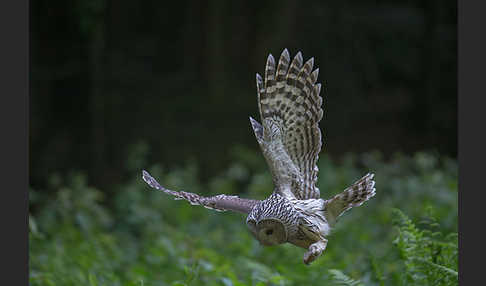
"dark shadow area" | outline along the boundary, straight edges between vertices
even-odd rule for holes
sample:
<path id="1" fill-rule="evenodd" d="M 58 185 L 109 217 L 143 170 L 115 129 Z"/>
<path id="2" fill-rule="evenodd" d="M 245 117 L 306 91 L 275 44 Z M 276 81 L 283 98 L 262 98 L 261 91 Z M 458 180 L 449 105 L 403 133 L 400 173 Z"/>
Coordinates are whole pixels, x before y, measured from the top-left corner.
<path id="1" fill-rule="evenodd" d="M 320 68 L 319 81 L 326 85 L 322 92 L 325 113 L 321 125 L 324 140 L 323 151 L 333 158 L 339 158 L 347 152 L 359 153 L 376 149 L 387 156 L 398 151 L 409 154 L 422 150 L 431 150 L 452 157 L 457 156 L 456 3 L 452 1 L 227 1 L 116 1 L 104 0 L 46 1 L 31 1 L 30 181 L 33 187 L 43 188 L 50 173 L 58 172 L 64 173 L 74 169 L 86 172 L 91 184 L 104 188 L 121 182 L 126 175 L 124 165 L 132 149 L 144 142 L 149 151 L 149 164 L 160 163 L 165 167 L 179 166 L 192 158 L 198 163 L 203 180 L 215 175 L 231 163 L 230 151 L 236 144 L 258 151 L 247 116 L 257 117 L 255 73 L 263 73 L 267 53 L 278 55 L 286 47 L 292 55 L 301 50 L 304 58 L 315 57 L 315 66 Z"/>

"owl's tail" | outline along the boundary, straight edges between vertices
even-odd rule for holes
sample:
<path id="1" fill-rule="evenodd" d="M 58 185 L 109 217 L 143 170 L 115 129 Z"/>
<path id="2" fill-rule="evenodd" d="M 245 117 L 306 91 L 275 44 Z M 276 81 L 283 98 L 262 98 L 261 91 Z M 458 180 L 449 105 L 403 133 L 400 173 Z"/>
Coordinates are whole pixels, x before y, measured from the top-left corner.
<path id="1" fill-rule="evenodd" d="M 353 207 L 359 206 L 369 199 L 375 195 L 376 191 L 375 187 L 374 174 L 369 173 L 357 181 L 352 185 L 339 194 L 338 194 L 329 200 L 326 201 L 326 217 L 331 224 L 336 222 L 337 218 L 339 217 L 346 211 Z"/>

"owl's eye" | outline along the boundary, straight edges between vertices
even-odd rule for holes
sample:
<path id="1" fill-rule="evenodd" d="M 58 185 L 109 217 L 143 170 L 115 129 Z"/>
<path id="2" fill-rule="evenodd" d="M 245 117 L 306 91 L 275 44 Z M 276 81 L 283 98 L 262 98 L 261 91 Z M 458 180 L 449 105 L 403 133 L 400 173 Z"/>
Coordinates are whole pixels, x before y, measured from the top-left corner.
<path id="1" fill-rule="evenodd" d="M 270 229 L 266 231 L 266 235 L 272 235 L 273 233 L 273 229 Z"/>

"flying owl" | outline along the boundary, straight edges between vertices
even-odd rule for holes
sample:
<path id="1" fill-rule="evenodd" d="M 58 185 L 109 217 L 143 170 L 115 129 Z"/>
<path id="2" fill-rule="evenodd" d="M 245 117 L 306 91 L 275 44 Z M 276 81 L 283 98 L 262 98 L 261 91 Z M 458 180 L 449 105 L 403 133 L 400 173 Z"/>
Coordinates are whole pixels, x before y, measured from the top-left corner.
<path id="1" fill-rule="evenodd" d="M 319 68 L 312 71 L 314 62 L 313 57 L 303 64 L 301 51 L 292 60 L 286 48 L 282 53 L 277 65 L 271 53 L 267 58 L 264 81 L 260 75 L 256 74 L 258 105 L 261 123 L 250 117 L 251 126 L 270 170 L 274 186 L 273 192 L 265 201 L 246 199 L 222 194 L 210 197 L 203 197 L 193 193 L 169 190 L 160 185 L 145 169 L 141 178 L 150 186 L 173 196 L 177 199 L 187 200 L 193 205 L 199 205 L 219 211 L 229 210 L 247 214 L 246 223 L 251 233 L 262 245 L 267 246 L 282 244 L 287 242 L 306 249 L 303 260 L 308 265 L 321 255 L 326 248 L 328 235 L 340 216 L 348 209 L 360 205 L 375 195 L 373 174 L 368 173 L 342 192 L 327 200 L 320 198 L 320 191 L 316 185 L 318 173 L 317 161 L 321 146 L 321 132 L 318 124 L 323 117 L 322 100 L 320 94 L 321 84 L 316 84 Z"/>

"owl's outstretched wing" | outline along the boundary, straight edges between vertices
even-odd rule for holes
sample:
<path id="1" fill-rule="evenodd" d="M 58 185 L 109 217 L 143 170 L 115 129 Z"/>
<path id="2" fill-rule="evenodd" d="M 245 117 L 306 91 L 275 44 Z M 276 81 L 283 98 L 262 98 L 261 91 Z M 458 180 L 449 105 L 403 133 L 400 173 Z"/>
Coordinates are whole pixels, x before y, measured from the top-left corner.
<path id="1" fill-rule="evenodd" d="M 262 122 L 261 126 L 256 120 L 250 118 L 251 123 L 258 141 L 271 171 L 276 190 L 285 196 L 300 199 L 316 199 L 321 196 L 316 184 L 318 172 L 317 162 L 319 153 L 321 149 L 321 132 L 318 125 L 323 116 L 322 103 L 320 94 L 321 85 L 316 83 L 319 69 L 313 70 L 313 57 L 303 64 L 302 55 L 300 51 L 290 63 L 289 50 L 285 49 L 282 53 L 277 66 L 272 55 L 268 56 L 266 66 L 264 83 L 260 75 L 256 75 L 259 111 Z"/>
<path id="2" fill-rule="evenodd" d="M 238 212 L 248 214 L 256 203 L 258 203 L 258 200 L 243 199 L 236 196 L 230 196 L 222 194 L 217 196 L 207 197 L 200 196 L 196 194 L 182 191 L 178 192 L 167 189 L 160 185 L 147 171 L 143 170 L 142 173 L 142 177 L 145 182 L 154 189 L 161 190 L 166 193 L 175 197 L 176 200 L 185 200 L 189 202 L 193 205 L 200 205 L 205 207 L 211 209 L 218 211 L 225 211 L 229 210 Z"/>
<path id="3" fill-rule="evenodd" d="M 359 206 L 369 199 L 375 195 L 376 191 L 374 178 L 374 174 L 368 173 L 349 187 L 342 192 L 336 195 L 330 199 L 325 201 L 325 208 L 326 218 L 331 225 L 335 223 L 338 218 L 346 211 L 353 207 Z"/>

